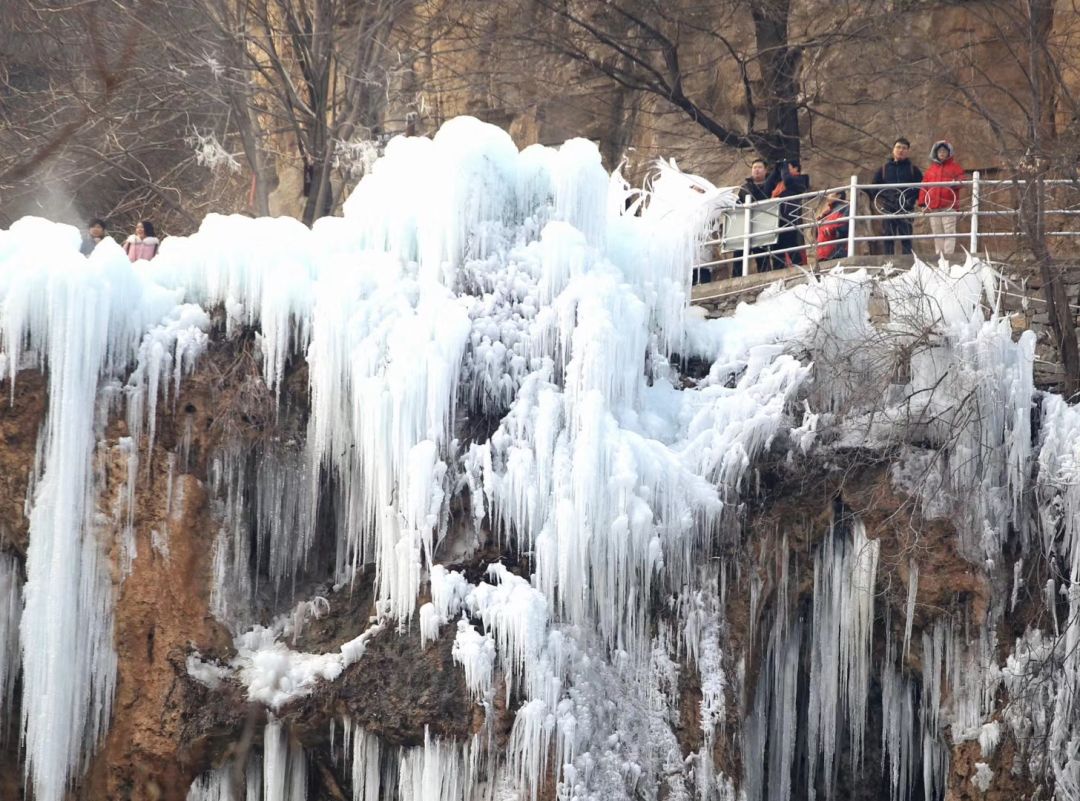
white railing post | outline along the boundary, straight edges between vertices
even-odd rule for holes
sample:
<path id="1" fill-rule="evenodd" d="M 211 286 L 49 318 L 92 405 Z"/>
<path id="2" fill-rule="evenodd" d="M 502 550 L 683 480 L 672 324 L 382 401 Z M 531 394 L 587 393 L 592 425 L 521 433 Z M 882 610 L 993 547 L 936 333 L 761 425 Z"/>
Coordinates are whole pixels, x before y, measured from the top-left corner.
<path id="1" fill-rule="evenodd" d="M 980 198 L 980 194 L 979 171 L 973 171 L 972 176 L 971 222 L 970 227 L 969 253 L 975 255 L 978 248 L 978 226 Z"/>
<path id="2" fill-rule="evenodd" d="M 751 243 L 751 219 L 752 221 L 751 207 L 753 199 L 749 192 L 744 199 L 744 245 L 742 253 L 742 274 L 744 278 L 750 274 L 749 270 Z"/>
<path id="3" fill-rule="evenodd" d="M 854 250 L 856 238 L 857 196 L 857 176 L 853 174 L 850 178 L 848 199 L 849 203 L 848 235 L 847 240 L 846 256 L 849 258 L 854 256 Z"/>

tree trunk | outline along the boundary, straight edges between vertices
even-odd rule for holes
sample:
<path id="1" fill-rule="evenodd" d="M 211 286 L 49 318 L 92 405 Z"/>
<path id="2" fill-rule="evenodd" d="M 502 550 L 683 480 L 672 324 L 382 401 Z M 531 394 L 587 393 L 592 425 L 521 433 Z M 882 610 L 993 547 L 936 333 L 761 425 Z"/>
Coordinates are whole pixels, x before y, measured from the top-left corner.
<path id="1" fill-rule="evenodd" d="M 1054 0 L 1030 0 L 1028 24 L 1029 77 L 1032 101 L 1028 114 L 1031 147 L 1027 159 L 1030 163 L 1030 176 L 1026 185 L 1021 217 L 1030 248 L 1039 266 L 1048 313 L 1057 340 L 1065 375 L 1064 395 L 1071 400 L 1080 391 L 1080 362 L 1075 325 L 1060 274 L 1056 268 L 1046 240 L 1044 210 L 1046 195 L 1044 176 L 1049 163 L 1047 149 L 1054 139 L 1053 118 L 1053 84 L 1047 48 L 1053 26 Z"/>
<path id="2" fill-rule="evenodd" d="M 267 163 L 262 152 L 259 140 L 259 127 L 245 93 L 230 91 L 229 98 L 235 118 L 246 160 L 252 172 L 253 184 L 252 211 L 258 216 L 270 216 L 269 195 L 273 188 L 275 181 L 271 173 L 272 168 Z"/>
<path id="3" fill-rule="evenodd" d="M 1063 393 L 1070 400 L 1080 391 L 1080 351 L 1078 347 L 1076 329 L 1063 282 L 1046 242 L 1043 209 L 1045 191 L 1042 176 L 1027 181 L 1021 203 L 1021 223 L 1031 251 L 1039 268 L 1047 311 L 1063 366 L 1065 377 Z"/>
<path id="4" fill-rule="evenodd" d="M 789 46 L 788 23 L 790 0 L 755 0 L 751 4 L 759 62 L 764 85 L 768 132 L 767 139 L 756 148 L 761 156 L 772 163 L 782 158 L 799 159 L 801 142 L 798 114 L 799 83 L 798 78 L 800 51 Z"/>

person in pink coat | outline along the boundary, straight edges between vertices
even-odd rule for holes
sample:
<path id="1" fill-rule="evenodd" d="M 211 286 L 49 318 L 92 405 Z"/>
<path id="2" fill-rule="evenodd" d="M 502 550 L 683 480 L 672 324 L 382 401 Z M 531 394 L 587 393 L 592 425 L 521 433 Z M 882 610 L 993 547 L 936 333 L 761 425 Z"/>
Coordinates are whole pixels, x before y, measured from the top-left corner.
<path id="1" fill-rule="evenodd" d="M 960 200 L 961 186 L 956 184 L 951 186 L 925 186 L 920 189 L 918 202 L 918 206 L 928 213 L 937 253 L 943 256 L 951 255 L 955 249 L 955 238 Z M 964 170 L 953 158 L 953 147 L 948 141 L 942 140 L 934 144 L 930 154 L 932 162 L 923 175 L 923 184 L 944 183 L 964 180 Z"/>
<path id="2" fill-rule="evenodd" d="M 153 224 L 149 221 L 144 220 L 137 223 L 134 234 L 128 237 L 122 245 L 132 263 L 141 259 L 150 260 L 156 256 L 160 242 L 156 237 Z"/>

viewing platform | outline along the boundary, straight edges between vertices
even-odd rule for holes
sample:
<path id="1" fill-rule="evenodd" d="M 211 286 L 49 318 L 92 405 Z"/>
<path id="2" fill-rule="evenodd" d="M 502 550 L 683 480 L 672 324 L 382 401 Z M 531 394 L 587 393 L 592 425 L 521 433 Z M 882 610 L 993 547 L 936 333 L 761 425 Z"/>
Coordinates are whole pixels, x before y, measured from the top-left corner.
<path id="1" fill-rule="evenodd" d="M 1066 179 L 988 180 L 975 171 L 969 180 L 948 184 L 860 184 L 854 175 L 848 184 L 784 198 L 732 204 L 730 194 L 717 196 L 703 247 L 711 257 L 692 266 L 697 276 L 724 276 L 693 285 L 690 302 L 705 309 L 708 316 L 727 316 L 741 303 L 753 303 L 765 289 L 778 283 L 786 288 L 815 279 L 815 275 L 833 270 L 854 271 L 864 269 L 884 275 L 910 269 L 915 257 L 909 254 L 882 254 L 888 248 L 900 250 L 905 239 L 924 262 L 935 264 L 944 238 L 951 241 L 950 263 L 963 263 L 968 252 L 978 254 L 998 269 L 1002 282 L 1001 311 L 1010 314 L 1015 334 L 1030 329 L 1037 333 L 1036 382 L 1043 388 L 1057 388 L 1063 373 L 1042 290 L 1043 279 L 1033 254 L 1041 248 L 1054 260 L 1053 271 L 1063 282 L 1075 325 L 1080 317 L 1080 182 Z M 915 207 L 919 188 L 938 187 L 953 194 L 956 208 L 928 213 Z M 930 230 L 929 218 L 935 216 L 955 219 L 956 232 L 945 237 Z M 885 220 L 909 220 L 911 234 L 886 234 Z M 807 264 L 757 272 L 758 263 L 767 259 L 780 264 L 802 259 Z M 901 192 L 901 210 L 894 213 L 881 199 L 886 191 Z M 778 243 L 781 233 L 790 242 L 792 231 L 797 231 L 802 243 L 782 249 Z M 820 246 L 831 247 L 843 257 L 817 261 Z M 838 211 L 842 212 L 826 221 L 824 211 Z"/>

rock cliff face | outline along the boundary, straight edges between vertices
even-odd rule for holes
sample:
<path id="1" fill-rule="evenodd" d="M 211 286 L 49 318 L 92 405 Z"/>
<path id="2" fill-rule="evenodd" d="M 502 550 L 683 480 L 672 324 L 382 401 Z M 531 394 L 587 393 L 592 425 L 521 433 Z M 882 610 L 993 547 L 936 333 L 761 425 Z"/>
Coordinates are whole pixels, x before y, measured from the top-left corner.
<path id="1" fill-rule="evenodd" d="M 229 382 L 266 384 L 255 374 L 235 371 L 248 346 L 234 339 L 217 342 L 170 406 L 159 411 L 153 461 L 137 481 L 134 517 L 136 553 L 125 576 L 118 530 L 110 552 L 114 585 L 118 679 L 112 726 L 74 795 L 86 799 L 185 799 L 195 778 L 219 764 L 261 752 L 267 709 L 248 700 L 244 687 L 227 680 L 210 689 L 188 674 L 189 655 L 225 662 L 236 655 L 230 636 L 210 612 L 212 532 L 220 525 L 207 472 L 209 456 L 223 444 L 213 436 L 223 397 L 231 397 Z M 878 452 L 855 449 L 841 462 L 762 460 L 757 487 L 744 508 L 737 538 L 717 540 L 712 557 L 729 562 L 721 641 L 725 666 L 745 683 L 727 689 L 725 720 L 712 746 L 715 763 L 734 777 L 743 773 L 742 730 L 762 668 L 762 628 L 776 603 L 787 603 L 805 615 L 813 597 L 814 557 L 829 530 L 857 517 L 880 548 L 873 661 L 883 664 L 889 638 L 902 638 L 912 569 L 917 570 L 910 638 L 912 646 L 901 667 L 915 675 L 923 671 L 922 639 L 943 616 L 981 621 L 997 600 L 991 578 L 957 551 L 957 528 L 946 518 L 927 518 L 889 476 L 895 465 Z M 355 798 L 360 792 L 334 741 L 335 723 L 348 718 L 392 748 L 418 748 L 431 736 L 466 744 L 477 732 L 490 731 L 496 751 L 505 748 L 515 715 L 502 699 L 506 676 L 496 676 L 496 705 L 487 711 L 472 701 L 463 670 L 452 657 L 450 631 L 423 647 L 415 629 L 381 632 L 342 676 L 278 710 L 276 716 L 309 757 L 308 798 Z M 24 481 L 33 474 L 35 430 L 43 422 L 46 389 L 39 373 L 20 374 L 13 405 L 5 385 L 1 458 L 5 467 L 6 548 L 20 559 L 25 550 Z M 1008 740 L 990 756 L 980 754 L 978 741 L 961 741 L 952 749 L 945 800 L 1037 798 L 1017 741 Z M 363 632 L 375 611 L 371 571 L 366 571 L 350 586 L 327 589 L 327 608 L 297 632 L 290 644 L 296 650 L 315 653 L 334 651 Z M 694 759 L 704 746 L 702 676 L 696 664 L 682 657 L 668 717 L 683 759 Z M 880 743 L 867 748 L 861 767 L 843 767 L 835 778 L 839 798 L 876 800 L 890 793 Z M 128 433 L 123 420 L 113 420 L 100 447 L 106 490 L 99 502 L 103 511 L 121 507 L 117 496 L 127 480 L 126 452 L 116 443 Z M 515 548 L 492 542 L 455 567 L 475 576 L 496 560 L 515 565 L 521 557 Z M 1000 627 L 1003 647 L 1046 613 L 1036 596 L 1023 602 Z M 4 761 L 5 798 L 25 798 L 18 775 L 18 751 L 12 736 Z M 876 676 L 869 690 L 869 732 L 881 729 L 881 679 Z M 986 763 L 998 779 L 985 795 L 973 783 L 977 763 Z M 294 382 L 288 403 L 306 407 L 304 388 Z M 174 466 L 183 430 L 189 468 Z M 468 527 L 468 509 L 463 507 L 451 527 Z M 546 784 L 539 797 L 554 798 L 554 784 Z M 1045 577 L 1032 574 L 1024 583 L 1038 587 Z M 277 440 L 274 423 L 259 435 Z"/>
<path id="2" fill-rule="evenodd" d="M 792 0 L 787 18 L 788 38 L 796 54 L 801 155 L 814 188 L 845 185 L 853 174 L 865 183 L 887 158 L 898 135 L 912 140 L 912 162 L 926 167 L 932 142 L 952 140 L 960 164 L 991 178 L 1029 151 L 1027 112 L 1038 105 L 1032 100 L 1025 9 L 1022 4 L 954 2 L 835 2 Z M 550 21 L 551 11 L 534 0 L 492 4 L 453 0 L 428 0 L 417 4 L 398 23 L 397 51 L 414 54 L 408 70 L 399 70 L 389 89 L 378 134 L 434 133 L 445 120 L 467 113 L 506 129 L 521 148 L 534 143 L 553 145 L 579 135 L 598 143 L 608 170 L 619 166 L 632 182 L 639 183 L 657 158 L 674 158 L 681 167 L 719 184 L 738 185 L 746 178 L 754 150 L 729 147 L 665 97 L 606 77 L 583 61 L 618 62 L 618 54 L 594 37 L 575 38 Z M 631 1 L 624 6 L 658 26 L 675 41 L 683 92 L 704 112 L 737 133 L 765 129 L 767 85 L 762 75 L 750 4 L 721 3 L 704 16 L 699 3 L 669 2 L 659 11 Z M 1063 78 L 1047 129 L 1076 147 L 1072 109 L 1080 79 L 1072 68 L 1080 39 L 1080 13 L 1068 3 L 1057 3 L 1046 42 Z M 303 205 L 300 165 L 279 163 L 280 187 L 274 194 L 275 213 L 297 214 Z M 628 33 L 611 24 L 597 28 L 619 44 L 639 45 Z M 603 4 L 583 4 L 581 13 L 595 13 Z M 655 56 L 645 44 L 642 55 Z"/>
<path id="3" fill-rule="evenodd" d="M 788 20 L 789 41 L 804 53 L 798 62 L 802 157 L 816 187 L 844 184 L 853 173 L 865 180 L 888 157 L 895 137 L 905 135 L 913 142 L 912 161 L 925 166 L 932 142 L 947 138 L 957 145 L 957 159 L 968 169 L 993 174 L 1018 144 L 1009 137 L 1026 129 L 1022 109 L 1030 90 L 1021 10 L 1009 4 L 955 2 L 847 3 L 792 0 Z M 440 26 L 414 67 L 409 86 L 423 98 L 422 105 L 389 109 L 387 129 L 396 132 L 411 110 L 415 130 L 430 132 L 451 117 L 469 113 L 508 129 L 519 145 L 555 144 L 575 135 L 597 141 L 609 169 L 627 159 L 626 172 L 638 180 L 657 157 L 675 158 L 682 167 L 719 183 L 742 183 L 754 152 L 731 149 L 665 99 L 606 79 L 569 55 L 535 47 L 545 10 L 528 0 L 492 7 L 433 0 L 418 6 L 422 27 L 447 18 L 459 21 L 455 27 Z M 671 34 L 677 45 L 685 93 L 705 111 L 736 131 L 746 130 L 750 118 L 737 55 L 745 60 L 746 80 L 758 101 L 768 92 L 753 54 L 757 51 L 749 4 L 718 4 L 713 14 L 698 21 L 696 3 L 673 3 L 654 21 L 669 22 L 681 14 L 694 20 Z M 1076 8 L 1059 3 L 1049 39 L 1068 65 L 1080 20 Z M 600 60 L 618 58 L 595 41 L 584 53 Z M 1064 131 L 1070 124 L 1066 100 L 1056 125 Z M 765 111 L 760 107 L 753 126 L 761 129 Z M 647 8 L 627 7 L 653 22 Z"/>

